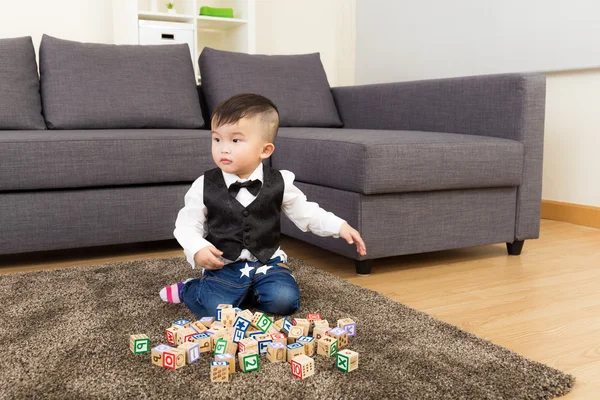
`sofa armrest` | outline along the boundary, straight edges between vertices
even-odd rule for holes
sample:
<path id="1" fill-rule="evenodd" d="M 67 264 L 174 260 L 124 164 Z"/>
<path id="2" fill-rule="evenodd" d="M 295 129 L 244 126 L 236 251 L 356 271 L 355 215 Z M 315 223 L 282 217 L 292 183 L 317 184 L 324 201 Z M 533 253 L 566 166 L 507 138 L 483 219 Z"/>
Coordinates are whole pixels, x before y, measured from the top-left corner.
<path id="1" fill-rule="evenodd" d="M 518 189 L 515 231 L 515 241 L 539 237 L 542 173 L 543 141 L 545 110 L 545 76 L 541 74 L 503 74 L 479 76 L 332 88 L 339 114 L 346 129 L 389 129 L 457 133 L 488 136 L 517 140 L 523 143 L 525 151 L 522 182 Z"/>

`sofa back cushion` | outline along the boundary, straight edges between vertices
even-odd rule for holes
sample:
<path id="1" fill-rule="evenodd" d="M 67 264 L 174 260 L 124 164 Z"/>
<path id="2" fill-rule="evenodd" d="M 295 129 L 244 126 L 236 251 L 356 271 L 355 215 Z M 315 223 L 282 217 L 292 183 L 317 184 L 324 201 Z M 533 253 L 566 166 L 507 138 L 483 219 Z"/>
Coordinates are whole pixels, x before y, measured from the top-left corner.
<path id="1" fill-rule="evenodd" d="M 199 64 L 203 90 L 211 113 L 219 103 L 236 94 L 243 93 L 257 93 L 269 98 L 278 108 L 280 116 L 280 126 L 309 127 L 338 127 L 342 126 L 325 72 L 318 53 L 299 55 L 255 55 L 217 50 L 205 47 L 199 58 Z"/>
<path id="2" fill-rule="evenodd" d="M 204 122 L 201 111 L 192 63 L 190 59 L 188 46 L 184 44 L 145 46 L 137 45 L 114 45 L 68 41 L 44 35 L 40 47 L 40 75 L 42 99 L 46 123 L 50 129 L 104 129 L 127 128 L 201 128 Z"/>
<path id="3" fill-rule="evenodd" d="M 42 114 L 42 108 L 40 96 L 40 85 L 34 47 L 31 37 L 21 37 L 17 38 L 0 39 L 0 130 L 34 130 L 47 129 Z"/>

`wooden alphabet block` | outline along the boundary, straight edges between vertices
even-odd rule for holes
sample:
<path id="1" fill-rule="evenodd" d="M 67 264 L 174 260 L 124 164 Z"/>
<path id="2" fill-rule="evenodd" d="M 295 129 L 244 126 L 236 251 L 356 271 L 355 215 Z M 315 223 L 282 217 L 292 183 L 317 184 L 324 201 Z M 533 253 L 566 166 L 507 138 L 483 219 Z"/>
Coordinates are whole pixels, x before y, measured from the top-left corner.
<path id="1" fill-rule="evenodd" d="M 223 321 L 214 321 L 211 325 L 210 329 L 212 330 L 223 329 L 225 328 Z"/>
<path id="2" fill-rule="evenodd" d="M 236 318 L 240 317 L 248 321 L 252 321 L 254 315 L 253 314 L 250 310 L 246 309 L 239 312 L 236 314 Z"/>
<path id="3" fill-rule="evenodd" d="M 325 356 L 330 357 L 336 354 L 338 349 L 338 340 L 329 336 L 325 336 L 318 340 L 317 354 Z"/>
<path id="4" fill-rule="evenodd" d="M 282 362 L 286 361 L 287 357 L 286 352 L 286 346 L 279 342 L 272 342 L 267 345 L 267 359 L 273 363 Z"/>
<path id="5" fill-rule="evenodd" d="M 305 355 L 304 344 L 296 342 L 297 343 L 293 343 L 286 346 L 287 350 L 287 361 L 290 362 L 295 356 L 304 355 Z"/>
<path id="6" fill-rule="evenodd" d="M 305 351 L 305 355 L 311 357 L 315 355 L 317 348 L 317 342 L 314 337 L 306 336 L 300 336 L 302 337 L 298 338 L 296 343 L 302 343 L 304 346 Z"/>
<path id="7" fill-rule="evenodd" d="M 164 351 L 162 355 L 163 367 L 170 369 L 177 369 L 186 366 L 186 355 L 184 350 L 176 348 L 172 348 L 172 349 Z"/>
<path id="8" fill-rule="evenodd" d="M 175 336 L 176 344 L 179 345 L 184 343 L 193 341 L 192 337 L 198 334 L 194 329 L 190 328 L 181 328 L 175 332 Z"/>
<path id="9" fill-rule="evenodd" d="M 233 308 L 234 307 L 230 304 L 218 304 L 216 308 L 216 313 L 215 317 L 216 321 L 221 321 L 221 314 L 223 309 L 229 308 Z"/>
<path id="10" fill-rule="evenodd" d="M 336 367 L 341 370 L 345 372 L 350 372 L 358 368 L 358 359 L 359 353 L 346 349 L 336 352 Z"/>
<path id="11" fill-rule="evenodd" d="M 206 328 L 210 328 L 212 324 L 215 320 L 215 317 L 203 317 L 199 320 Z"/>
<path id="12" fill-rule="evenodd" d="M 222 339 L 225 334 L 225 330 L 218 330 L 212 331 L 214 330 L 210 329 L 204 332 L 210 336 L 211 344 L 211 351 L 213 351 L 214 352 L 216 344 L 218 339 Z"/>
<path id="13" fill-rule="evenodd" d="M 338 340 L 338 348 L 341 349 L 348 345 L 348 332 L 345 330 L 341 328 L 334 328 L 332 329 L 331 329 L 326 332 L 326 336 L 329 336 L 334 338 Z"/>
<path id="14" fill-rule="evenodd" d="M 257 342 L 258 346 L 258 354 L 263 355 L 267 353 L 267 344 L 272 342 L 271 336 L 266 334 L 262 334 L 254 337 L 254 338 Z"/>
<path id="15" fill-rule="evenodd" d="M 275 334 L 271 334 L 270 336 L 272 341 L 275 342 L 279 342 L 283 344 L 284 346 L 288 344 L 286 335 L 282 333 L 277 333 Z"/>
<path id="16" fill-rule="evenodd" d="M 235 356 L 229 353 L 224 353 L 226 354 L 215 355 L 215 361 L 222 362 L 226 362 L 228 363 L 229 373 L 230 375 L 235 373 L 236 371 L 236 360 Z"/>
<path id="17" fill-rule="evenodd" d="M 237 348 L 237 344 L 233 343 L 233 341 L 222 338 L 218 338 L 216 343 L 214 353 L 217 354 L 226 354 L 224 353 L 236 354 Z"/>
<path id="18" fill-rule="evenodd" d="M 239 363 L 240 369 L 244 372 L 250 372 L 259 370 L 260 366 L 260 363 L 258 354 L 246 351 L 248 352 L 239 353 L 238 357 L 239 359 Z"/>
<path id="19" fill-rule="evenodd" d="M 280 332 L 282 331 L 283 327 L 283 325 L 285 318 L 282 318 L 274 322 L 273 326 Z"/>
<path id="20" fill-rule="evenodd" d="M 177 347 L 185 352 L 185 361 L 187 365 L 191 364 L 200 359 L 200 348 L 198 344 L 193 342 L 185 342 Z"/>
<path id="21" fill-rule="evenodd" d="M 194 335 L 192 338 L 192 342 L 198 344 L 200 353 L 209 352 L 211 351 L 211 341 L 210 336 L 205 333 L 199 333 L 201 334 Z"/>
<path id="22" fill-rule="evenodd" d="M 173 326 L 180 328 L 188 328 L 191 322 L 190 320 L 184 319 L 180 319 L 178 320 L 173 322 L 172 325 Z"/>
<path id="23" fill-rule="evenodd" d="M 305 355 L 300 355 L 293 358 L 290 363 L 291 367 L 291 371 L 293 375 L 300 379 L 304 379 L 314 375 L 315 372 L 314 361 L 313 359 Z"/>
<path id="24" fill-rule="evenodd" d="M 197 321 L 195 321 L 190 324 L 189 328 L 193 329 L 198 333 L 204 333 L 208 328 L 199 320 Z"/>
<path id="25" fill-rule="evenodd" d="M 328 321 L 329 320 L 317 320 L 313 321 L 313 328 L 319 328 L 317 327 L 324 328 L 328 328 L 330 327 Z"/>
<path id="26" fill-rule="evenodd" d="M 173 349 L 171 346 L 165 344 L 161 344 L 151 349 L 151 355 L 152 363 L 155 365 L 162 367 L 163 365 L 163 353 L 166 351 Z"/>
<path id="27" fill-rule="evenodd" d="M 286 334 L 289 334 L 289 332 L 293 325 L 292 321 L 287 318 L 283 318 L 282 329 Z"/>
<path id="28" fill-rule="evenodd" d="M 306 314 L 306 319 L 310 321 L 320 320 L 322 319 L 321 314 L 317 313 Z"/>
<path id="29" fill-rule="evenodd" d="M 298 326 L 302 327 L 303 331 L 302 335 L 306 336 L 309 335 L 311 326 L 310 322 L 306 319 L 299 318 L 295 318 L 293 321 L 294 326 Z"/>
<path id="30" fill-rule="evenodd" d="M 211 375 L 211 382 L 229 382 L 230 378 L 229 373 L 229 367 L 227 362 L 212 361 L 211 364 L 210 377 Z"/>
<path id="31" fill-rule="evenodd" d="M 166 329 L 166 339 L 168 343 L 172 345 L 176 345 L 176 331 L 177 333 L 180 329 L 180 328 L 172 326 Z"/>
<path id="32" fill-rule="evenodd" d="M 258 354 L 258 342 L 253 338 L 246 338 L 238 342 L 238 350 L 240 353 L 250 351 Z"/>
<path id="33" fill-rule="evenodd" d="M 246 332 L 249 328 L 251 324 L 251 321 L 238 314 L 235 320 L 233 325 L 234 333 L 232 340 L 236 343 L 244 339 Z"/>
<path id="34" fill-rule="evenodd" d="M 232 308 L 226 308 L 221 311 L 221 321 L 224 325 L 225 327 L 229 327 L 233 326 L 234 321 L 236 317 L 235 318 L 236 313 L 234 309 Z"/>
<path id="35" fill-rule="evenodd" d="M 313 330 L 313 337 L 317 340 L 321 339 L 322 337 L 326 336 L 326 332 L 331 328 L 327 327 L 315 327 Z"/>
<path id="36" fill-rule="evenodd" d="M 143 334 L 135 334 L 130 336 L 129 342 L 130 346 L 130 350 L 135 354 L 140 354 L 149 352 L 151 350 L 150 345 L 150 340 L 147 335 Z"/>
<path id="37" fill-rule="evenodd" d="M 273 324 L 273 320 L 269 317 L 263 313 L 259 312 L 257 312 L 254 316 L 251 324 L 263 332 L 267 332 L 272 325 Z"/>
<path id="38" fill-rule="evenodd" d="M 304 336 L 303 331 L 305 330 L 301 327 L 297 326 L 292 326 L 289 331 L 287 339 L 287 344 L 295 343 L 299 337 Z"/>
<path id="39" fill-rule="evenodd" d="M 349 318 L 345 318 L 343 319 L 339 319 L 337 322 L 337 327 L 341 328 L 347 331 L 348 332 L 348 336 L 352 336 L 352 337 L 356 335 L 356 322 Z"/>

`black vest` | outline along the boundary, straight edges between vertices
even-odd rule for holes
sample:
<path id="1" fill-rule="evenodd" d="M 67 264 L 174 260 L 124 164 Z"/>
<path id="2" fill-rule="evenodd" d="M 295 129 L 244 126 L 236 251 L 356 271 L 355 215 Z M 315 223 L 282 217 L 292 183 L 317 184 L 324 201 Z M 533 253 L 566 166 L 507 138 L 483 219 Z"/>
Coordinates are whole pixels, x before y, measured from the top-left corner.
<path id="1" fill-rule="evenodd" d="M 204 174 L 204 191 L 203 195 L 204 203 L 207 208 L 207 222 L 208 234 L 206 239 L 223 252 L 223 257 L 235 261 L 245 247 L 260 261 L 265 265 L 280 246 L 280 214 L 284 191 L 284 179 L 279 171 L 263 165 L 263 184 L 258 195 L 252 203 L 245 207 L 229 194 L 222 172 L 219 168 L 211 169 Z"/>

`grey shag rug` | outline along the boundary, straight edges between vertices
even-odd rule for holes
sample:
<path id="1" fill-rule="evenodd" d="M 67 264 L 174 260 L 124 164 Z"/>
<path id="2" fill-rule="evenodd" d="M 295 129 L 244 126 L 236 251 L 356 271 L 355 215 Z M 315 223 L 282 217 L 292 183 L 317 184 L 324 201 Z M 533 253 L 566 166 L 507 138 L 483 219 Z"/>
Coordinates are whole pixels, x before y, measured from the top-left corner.
<path id="1" fill-rule="evenodd" d="M 129 349 L 129 335 L 143 333 L 150 337 L 152 346 L 165 342 L 164 330 L 176 319 L 194 317 L 184 306 L 163 303 L 157 295 L 162 286 L 194 275 L 182 256 L 57 270 L 0 275 L 0 350 L 0 398 L 81 399 L 167 398 L 292 399 L 318 398 L 337 399 L 548 399 L 567 394 L 574 384 L 574 378 L 557 370 L 525 358 L 367 289 L 353 285 L 295 259 L 288 260 L 301 287 L 301 308 L 297 316 L 319 312 L 332 323 L 345 316 L 357 321 L 357 336 L 350 340 L 349 348 L 359 353 L 359 369 L 347 374 L 334 368 L 333 359 L 315 356 L 316 375 L 302 381 L 292 376 L 288 363 L 272 364 L 262 355 L 260 371 L 246 374 L 237 371 L 230 383 L 211 383 L 209 376 L 209 356 L 203 353 L 199 362 L 175 371 L 151 365 L 149 354 L 133 355 Z"/>

